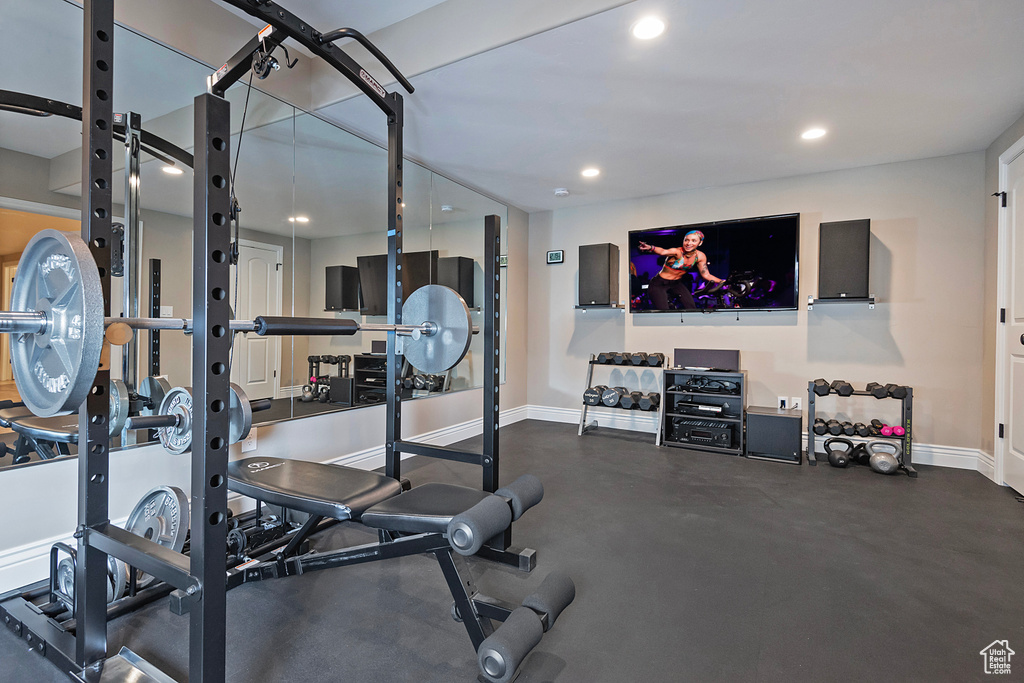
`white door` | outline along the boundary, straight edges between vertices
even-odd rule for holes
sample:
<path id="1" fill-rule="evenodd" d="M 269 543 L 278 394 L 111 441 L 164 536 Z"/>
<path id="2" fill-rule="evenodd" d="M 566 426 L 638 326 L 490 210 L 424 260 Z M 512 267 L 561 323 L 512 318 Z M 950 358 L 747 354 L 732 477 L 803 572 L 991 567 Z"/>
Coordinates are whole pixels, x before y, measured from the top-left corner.
<path id="1" fill-rule="evenodd" d="M 1003 367 L 1007 368 L 1003 404 L 1004 426 L 1003 481 L 1020 493 L 1024 493 L 1024 154 L 1020 154 L 1008 164 L 1006 188 L 1007 195 L 1005 252 L 1001 255 L 1006 265 L 1006 288 L 1007 296 L 1005 304 L 1006 318 L 1003 345 L 1004 350 Z"/>
<path id="2" fill-rule="evenodd" d="M 235 319 L 250 320 L 261 315 L 275 316 L 281 314 L 281 247 L 240 240 L 237 274 L 237 308 L 235 312 Z M 277 397 L 278 373 L 280 361 L 280 337 L 237 333 L 234 342 L 231 375 L 232 381 L 240 385 L 250 399 Z M 235 305 L 235 273 L 233 268 L 231 302 Z"/>
<path id="3" fill-rule="evenodd" d="M 17 263 L 4 266 L 2 275 L 3 279 L 2 287 L 0 287 L 2 294 L 1 310 L 10 310 L 10 306 L 11 296 L 14 278 L 17 268 Z M 11 336 L 3 333 L 0 337 L 0 381 L 8 381 L 13 380 L 13 375 L 10 364 L 10 358 L 9 337 Z"/>

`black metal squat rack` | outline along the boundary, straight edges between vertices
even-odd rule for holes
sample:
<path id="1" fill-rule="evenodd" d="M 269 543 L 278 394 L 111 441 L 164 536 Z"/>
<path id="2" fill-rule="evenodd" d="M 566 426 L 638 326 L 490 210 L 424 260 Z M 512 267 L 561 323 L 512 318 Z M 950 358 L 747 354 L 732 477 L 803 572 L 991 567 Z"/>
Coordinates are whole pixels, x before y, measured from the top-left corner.
<path id="1" fill-rule="evenodd" d="M 193 683 L 219 682 L 225 679 L 226 619 L 226 567 L 229 371 L 230 183 L 230 106 L 223 93 L 251 68 L 257 50 L 265 55 L 287 38 L 297 41 L 349 79 L 386 114 L 388 125 L 388 210 L 389 324 L 401 324 L 403 295 L 399 266 L 403 243 L 401 219 L 403 98 L 399 93 L 390 93 L 331 41 L 349 37 L 360 42 L 412 93 L 413 88 L 372 44 L 352 28 L 321 33 L 288 11 L 265 0 L 225 0 L 269 25 L 208 79 L 208 92 L 195 98 L 193 281 L 193 409 L 191 465 L 191 555 L 183 555 L 110 524 L 109 511 L 108 367 L 101 364 L 80 414 L 79 472 L 75 617 L 73 632 L 62 627 L 22 596 L 0 601 L 0 613 L 6 626 L 58 667 L 84 681 L 104 681 L 140 660 L 107 659 L 107 555 L 113 556 L 177 589 L 189 610 L 189 680 Z M 114 0 L 84 0 L 82 232 L 99 270 L 105 317 L 109 316 L 111 248 Z M 483 489 L 493 493 L 498 487 L 500 248 L 500 218 L 488 215 L 485 220 L 485 273 L 488 295 L 484 304 L 485 366 L 482 453 L 472 453 L 402 440 L 398 337 L 394 330 L 388 332 L 388 367 L 386 451 L 388 476 L 400 478 L 402 452 L 482 465 Z M 511 528 L 496 545 L 482 549 L 480 556 L 529 570 L 536 562 L 533 550 L 511 548 Z"/>

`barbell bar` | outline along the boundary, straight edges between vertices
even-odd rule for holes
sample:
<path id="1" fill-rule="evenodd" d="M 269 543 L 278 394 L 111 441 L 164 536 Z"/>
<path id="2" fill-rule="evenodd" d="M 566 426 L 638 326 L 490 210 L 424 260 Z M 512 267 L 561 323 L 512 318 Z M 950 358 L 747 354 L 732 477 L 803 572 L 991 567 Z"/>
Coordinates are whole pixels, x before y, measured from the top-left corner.
<path id="1" fill-rule="evenodd" d="M 114 318 L 102 316 L 104 308 L 99 271 L 86 243 L 76 234 L 47 229 L 36 234 L 25 247 L 13 284 L 10 311 L 0 311 L 0 333 L 12 334 L 11 361 L 14 377 L 24 403 L 37 416 L 65 415 L 77 409 L 91 390 L 106 335 L 111 342 L 126 343 L 135 329 L 191 331 L 193 322 L 186 318 Z M 454 367 L 468 352 L 474 328 L 468 306 L 456 291 L 433 283 L 416 289 L 403 303 L 404 325 L 362 323 L 349 319 L 306 318 L 267 316 L 229 322 L 230 330 L 267 335 L 352 335 L 361 331 L 393 331 L 403 336 L 402 352 L 412 365 L 426 373 L 439 373 Z M 215 290 L 211 296 L 222 299 L 227 293 Z M 122 334 L 109 334 L 119 328 Z"/>

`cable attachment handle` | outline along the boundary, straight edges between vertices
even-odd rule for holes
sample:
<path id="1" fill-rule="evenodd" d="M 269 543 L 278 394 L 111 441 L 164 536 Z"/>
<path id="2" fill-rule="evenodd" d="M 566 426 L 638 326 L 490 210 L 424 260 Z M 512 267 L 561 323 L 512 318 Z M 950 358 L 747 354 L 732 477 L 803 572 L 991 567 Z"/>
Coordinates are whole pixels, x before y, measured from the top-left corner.
<path id="1" fill-rule="evenodd" d="M 320 45 L 332 43 L 342 38 L 352 38 L 365 47 L 398 81 L 410 94 L 414 92 L 414 87 L 383 53 L 376 46 L 357 30 L 350 28 L 340 28 L 320 35 L 317 39 Z"/>

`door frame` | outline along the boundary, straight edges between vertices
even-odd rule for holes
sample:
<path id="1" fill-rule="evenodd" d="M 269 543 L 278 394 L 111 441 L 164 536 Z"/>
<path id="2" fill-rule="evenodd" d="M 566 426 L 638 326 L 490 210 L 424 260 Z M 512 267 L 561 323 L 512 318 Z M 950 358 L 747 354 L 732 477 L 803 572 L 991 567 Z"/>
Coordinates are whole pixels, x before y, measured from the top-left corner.
<path id="1" fill-rule="evenodd" d="M 246 246 L 275 252 L 278 266 L 275 270 L 277 310 L 270 313 L 270 315 L 281 316 L 283 308 L 283 246 L 240 237 L 237 241 L 239 247 Z M 282 398 L 281 391 L 281 356 L 283 346 L 280 341 L 283 337 L 275 336 L 278 346 L 276 350 L 274 365 L 274 398 Z M 236 277 L 232 273 L 232 286 Z M 239 266 L 235 265 L 236 273 Z"/>
<path id="2" fill-rule="evenodd" d="M 995 467 L 994 475 L 997 484 L 1006 485 L 1003 477 L 1006 451 L 1005 440 L 998 437 L 998 424 L 1007 424 L 1007 407 L 1005 399 L 1007 387 L 1008 360 L 1006 356 L 1005 329 L 999 321 L 998 312 L 1005 308 L 1009 299 L 1010 273 L 1013 256 L 1009 249 L 1010 211 L 1003 211 L 1001 206 L 998 211 L 996 318 L 995 409 L 995 422 L 992 427 Z M 1022 137 L 999 156 L 999 192 L 1008 192 L 1008 165 L 1024 153 L 1024 137 Z"/>

